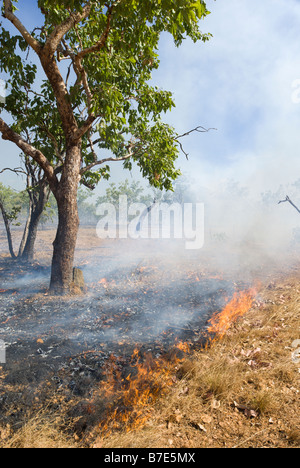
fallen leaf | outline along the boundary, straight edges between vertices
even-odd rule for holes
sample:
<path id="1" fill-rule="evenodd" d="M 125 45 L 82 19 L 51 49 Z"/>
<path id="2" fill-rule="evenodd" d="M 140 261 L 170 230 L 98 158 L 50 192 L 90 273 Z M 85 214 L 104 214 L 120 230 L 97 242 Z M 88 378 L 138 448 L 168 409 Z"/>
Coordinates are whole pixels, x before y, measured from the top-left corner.
<path id="1" fill-rule="evenodd" d="M 200 428 L 198 429 L 206 433 L 207 431 L 204 426 L 198 423 L 196 426 L 198 427 L 196 428 Z"/>
<path id="2" fill-rule="evenodd" d="M 183 395 L 187 395 L 189 392 L 189 387 L 186 387 L 179 392 L 179 396 Z"/>
<path id="3" fill-rule="evenodd" d="M 257 362 L 253 360 L 249 360 L 248 365 L 248 366 L 253 367 L 251 368 L 257 367 Z"/>
<path id="4" fill-rule="evenodd" d="M 234 400 L 233 405 L 237 410 L 244 412 L 242 413 L 244 413 L 246 417 L 251 418 L 256 418 L 258 415 L 258 413 L 252 409 L 247 406 L 243 404 L 240 404 L 235 401 Z"/>
<path id="5" fill-rule="evenodd" d="M 197 422 L 193 421 L 191 421 L 190 424 L 192 427 L 196 429 L 206 433 L 207 431 L 205 427 L 201 424 Z"/>
<path id="6" fill-rule="evenodd" d="M 211 403 L 211 405 L 212 409 L 216 409 L 220 408 L 221 404 L 221 402 L 219 400 L 213 399 Z"/>
<path id="7" fill-rule="evenodd" d="M 204 423 L 209 424 L 212 422 L 212 417 L 208 415 L 203 415 L 202 414 L 201 419 Z"/>
<path id="8" fill-rule="evenodd" d="M 258 416 L 257 412 L 252 409 L 248 409 L 248 407 L 244 412 L 245 416 L 249 418 L 256 418 Z"/>

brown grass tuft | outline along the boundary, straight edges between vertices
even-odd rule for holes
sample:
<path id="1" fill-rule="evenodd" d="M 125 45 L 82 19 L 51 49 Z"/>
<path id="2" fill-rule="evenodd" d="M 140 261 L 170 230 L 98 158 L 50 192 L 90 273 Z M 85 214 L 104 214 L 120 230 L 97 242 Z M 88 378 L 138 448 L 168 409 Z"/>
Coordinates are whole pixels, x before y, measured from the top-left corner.
<path id="1" fill-rule="evenodd" d="M 1 448 L 59 448 L 74 448 L 74 439 L 67 435 L 62 429 L 62 420 L 61 416 L 44 413 L 40 413 L 30 419 L 18 430 L 11 436 L 4 439 L 0 445 Z"/>

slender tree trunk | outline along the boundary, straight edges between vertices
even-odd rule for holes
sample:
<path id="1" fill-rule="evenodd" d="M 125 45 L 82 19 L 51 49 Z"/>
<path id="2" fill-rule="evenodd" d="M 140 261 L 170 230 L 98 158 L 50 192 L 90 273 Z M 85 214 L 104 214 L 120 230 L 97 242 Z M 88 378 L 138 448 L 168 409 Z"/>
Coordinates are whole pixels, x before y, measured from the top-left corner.
<path id="1" fill-rule="evenodd" d="M 49 187 L 47 183 L 42 183 L 40 187 L 38 199 L 31 210 L 31 214 L 27 230 L 27 235 L 24 247 L 20 255 L 22 260 L 30 262 L 34 260 L 34 248 L 38 230 L 40 220 L 45 208 L 45 206 L 49 199 L 50 191 Z"/>
<path id="2" fill-rule="evenodd" d="M 34 248 L 38 230 L 38 228 L 42 212 L 40 213 L 33 212 L 30 220 L 27 232 L 27 236 L 26 241 L 23 252 L 21 252 L 20 256 L 21 260 L 23 260 L 26 262 L 32 262 L 34 259 Z"/>
<path id="3" fill-rule="evenodd" d="M 67 153 L 66 160 L 58 189 L 55 194 L 58 208 L 58 227 L 56 237 L 53 246 L 54 248 L 53 253 L 50 292 L 56 295 L 61 295 L 68 294 L 73 277 L 73 267 L 76 244 L 79 226 L 79 219 L 77 201 L 77 196 L 81 155 L 81 145 L 70 147 Z"/>
<path id="4" fill-rule="evenodd" d="M 9 249 L 10 254 L 13 259 L 15 259 L 17 258 L 14 252 L 13 245 L 12 237 L 10 227 L 10 223 L 3 205 L 2 201 L 0 199 L 0 209 L 2 213 L 3 219 L 5 225 L 7 236 L 8 243 Z"/>
<path id="5" fill-rule="evenodd" d="M 33 212 L 31 200 L 29 206 L 29 211 L 27 219 L 23 233 L 22 239 L 20 245 L 18 254 L 18 258 L 22 258 L 24 250 L 28 237 L 29 230 Z"/>

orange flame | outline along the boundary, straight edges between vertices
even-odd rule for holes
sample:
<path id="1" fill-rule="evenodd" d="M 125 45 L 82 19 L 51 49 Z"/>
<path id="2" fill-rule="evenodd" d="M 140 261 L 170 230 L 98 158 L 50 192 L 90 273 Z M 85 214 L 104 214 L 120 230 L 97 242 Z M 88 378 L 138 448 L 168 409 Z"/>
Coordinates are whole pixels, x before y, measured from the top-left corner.
<path id="1" fill-rule="evenodd" d="M 110 403 L 105 416 L 99 426 L 103 437 L 109 435 L 111 432 L 125 427 L 127 432 L 143 426 L 149 419 L 152 413 L 151 408 L 160 396 L 166 393 L 175 382 L 176 364 L 182 362 L 183 358 L 180 358 L 174 353 L 171 361 L 161 357 L 154 359 L 150 353 L 145 355 L 142 361 L 138 349 L 135 349 L 131 358 L 130 366 L 133 371 L 125 378 L 123 378 L 117 364 L 115 356 L 111 356 L 109 368 L 106 374 L 106 380 L 100 384 L 105 397 Z M 180 342 L 174 347 L 180 351 L 186 353 L 189 349 L 188 345 Z"/>
<path id="2" fill-rule="evenodd" d="M 221 312 L 216 312 L 213 316 L 209 321 L 210 325 L 208 328 L 208 332 L 213 335 L 220 339 L 223 338 L 227 331 L 230 327 L 238 318 L 242 316 L 249 311 L 253 304 L 254 298 L 256 294 L 256 290 L 252 289 L 236 293 L 235 293 L 233 297 L 229 303 L 225 307 Z"/>

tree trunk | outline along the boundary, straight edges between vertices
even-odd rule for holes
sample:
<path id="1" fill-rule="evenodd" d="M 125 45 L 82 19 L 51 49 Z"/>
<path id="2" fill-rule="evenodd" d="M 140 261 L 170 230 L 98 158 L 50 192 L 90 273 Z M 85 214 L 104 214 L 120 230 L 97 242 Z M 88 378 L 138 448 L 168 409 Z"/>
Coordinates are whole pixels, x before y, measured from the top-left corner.
<path id="1" fill-rule="evenodd" d="M 34 259 L 34 248 L 37 235 L 38 229 L 39 224 L 42 213 L 33 212 L 29 223 L 27 237 L 24 249 L 20 256 L 21 260 L 23 260 L 26 262 L 32 262 Z"/>
<path id="2" fill-rule="evenodd" d="M 18 254 L 18 258 L 22 258 L 24 250 L 28 237 L 29 230 L 32 217 L 32 203 L 30 199 L 29 207 L 29 211 L 25 226 L 23 233 L 22 239 L 20 245 Z"/>
<path id="3" fill-rule="evenodd" d="M 67 151 L 66 159 L 58 189 L 55 194 L 58 208 L 58 227 L 56 237 L 54 243 L 50 288 L 51 293 L 57 295 L 64 295 L 70 293 L 70 287 L 73 277 L 73 266 L 75 250 L 79 226 L 79 219 L 77 201 L 77 196 L 81 156 L 81 145 L 72 147 Z"/>
<path id="4" fill-rule="evenodd" d="M 50 191 L 49 187 L 47 183 L 42 183 L 40 186 L 38 198 L 33 204 L 30 217 L 29 224 L 27 230 L 27 235 L 25 245 L 23 249 L 20 253 L 21 259 L 27 262 L 32 262 L 34 259 L 34 248 L 38 230 L 40 220 L 45 208 L 45 206 L 49 199 Z"/>
<path id="5" fill-rule="evenodd" d="M 7 237 L 9 249 L 10 254 L 13 259 L 16 259 L 16 256 L 14 252 L 13 245 L 12 237 L 10 227 L 10 222 L 9 220 L 3 204 L 2 200 L 0 200 L 0 209 L 2 213 L 3 219 L 5 226 Z"/>

